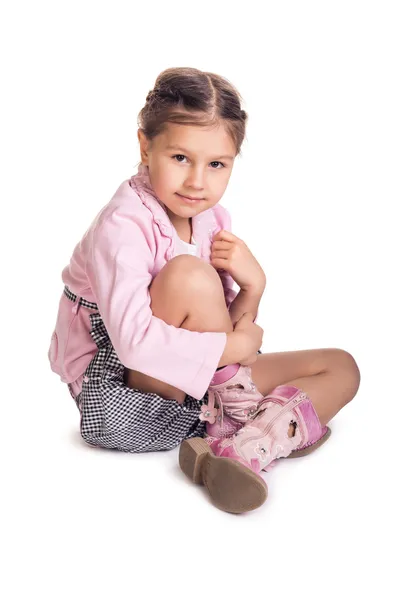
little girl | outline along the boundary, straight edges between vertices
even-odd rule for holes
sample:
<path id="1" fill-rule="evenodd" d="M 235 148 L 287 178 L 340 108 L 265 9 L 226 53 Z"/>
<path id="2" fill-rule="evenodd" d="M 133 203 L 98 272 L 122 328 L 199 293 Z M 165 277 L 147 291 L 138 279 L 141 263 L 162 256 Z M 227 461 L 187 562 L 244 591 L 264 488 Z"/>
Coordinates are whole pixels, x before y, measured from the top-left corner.
<path id="1" fill-rule="evenodd" d="M 68 265 L 62 272 L 64 287 L 49 351 L 50 366 L 68 386 L 80 413 L 80 434 L 89 445 L 131 452 L 167 450 L 181 444 L 179 457 L 181 469 L 195 482 L 205 484 L 216 507 L 236 514 L 257 508 L 265 501 L 268 492 L 260 471 L 268 469 L 277 458 L 304 455 L 323 443 L 331 433 L 326 424 L 357 393 L 360 377 L 357 365 L 350 353 L 336 348 L 261 354 L 262 330 L 255 322 L 266 283 L 265 273 L 244 242 L 232 233 L 229 213 L 219 203 L 228 184 L 236 156 L 240 154 L 247 119 L 238 91 L 224 77 L 192 68 L 172 68 L 161 72 L 138 117 L 141 160 L 137 173 L 122 183 L 108 204 L 99 213 L 77 246 Z M 233 289 L 234 281 L 241 288 L 238 294 Z"/>

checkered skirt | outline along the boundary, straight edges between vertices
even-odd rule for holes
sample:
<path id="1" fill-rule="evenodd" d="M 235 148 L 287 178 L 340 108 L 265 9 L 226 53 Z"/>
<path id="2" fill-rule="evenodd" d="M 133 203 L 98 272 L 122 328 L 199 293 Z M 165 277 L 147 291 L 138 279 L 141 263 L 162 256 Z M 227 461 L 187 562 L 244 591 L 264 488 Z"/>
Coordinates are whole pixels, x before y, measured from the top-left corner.
<path id="1" fill-rule="evenodd" d="M 91 329 L 90 333 L 98 348 L 97 352 L 85 371 L 81 392 L 75 397 L 69 389 L 81 414 L 80 429 L 82 438 L 90 445 L 129 452 L 143 452 L 169 450 L 179 445 L 184 439 L 205 436 L 205 423 L 199 420 L 202 405 L 208 401 L 208 392 L 200 401 L 186 394 L 185 402 L 181 404 L 174 400 L 168 400 L 158 395 L 127 387 L 124 382 L 124 368 L 113 347 L 99 312 L 90 313 Z M 79 303 L 89 309 L 98 310 L 96 305 L 78 297 L 67 288 L 63 291 L 71 301 Z"/>

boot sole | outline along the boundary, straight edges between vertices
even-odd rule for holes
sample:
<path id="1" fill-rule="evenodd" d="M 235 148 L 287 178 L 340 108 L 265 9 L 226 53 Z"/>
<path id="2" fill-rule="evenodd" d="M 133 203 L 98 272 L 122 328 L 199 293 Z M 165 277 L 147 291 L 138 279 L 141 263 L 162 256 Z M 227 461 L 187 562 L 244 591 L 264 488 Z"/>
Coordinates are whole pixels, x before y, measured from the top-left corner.
<path id="1" fill-rule="evenodd" d="M 328 427 L 326 432 L 324 436 L 319 440 L 313 444 L 301 450 L 295 451 L 294 451 L 286 457 L 283 457 L 287 459 L 294 458 L 299 458 L 303 456 L 305 456 L 311 453 L 326 442 L 330 436 L 331 434 L 331 429 Z"/>
<path id="2" fill-rule="evenodd" d="M 208 491 L 214 506 L 226 512 L 238 514 L 256 509 L 264 503 L 268 494 L 267 486 L 260 476 L 256 474 L 250 469 L 242 465 L 233 459 L 215 456 L 207 443 L 201 438 L 191 438 L 181 443 L 179 454 L 179 464 L 181 469 L 190 480 L 197 484 L 204 484 Z"/>

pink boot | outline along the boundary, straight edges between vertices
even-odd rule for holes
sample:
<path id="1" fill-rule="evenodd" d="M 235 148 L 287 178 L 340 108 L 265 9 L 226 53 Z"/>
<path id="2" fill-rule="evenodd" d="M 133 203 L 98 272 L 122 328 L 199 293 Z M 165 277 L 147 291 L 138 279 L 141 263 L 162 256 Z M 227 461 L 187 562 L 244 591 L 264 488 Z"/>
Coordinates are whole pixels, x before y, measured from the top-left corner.
<path id="1" fill-rule="evenodd" d="M 209 444 L 202 438 L 192 438 L 184 440 L 180 447 L 179 454 L 179 464 L 182 471 L 195 483 L 204 485 L 207 489 L 214 505 L 218 508 L 227 512 L 239 514 L 256 509 L 265 502 L 268 492 L 267 486 L 263 478 L 251 469 L 246 461 L 237 456 L 233 460 L 229 458 L 221 458 L 214 455 Z"/>
<path id="2" fill-rule="evenodd" d="M 253 389 L 254 395 L 247 399 L 244 391 L 237 396 L 243 402 L 249 401 L 249 406 L 235 406 L 231 391 L 226 392 L 226 386 L 219 389 L 219 408 L 215 410 L 212 395 L 208 406 L 202 408 L 203 420 L 208 420 L 207 427 L 208 437 L 187 439 L 181 445 L 179 455 L 179 463 L 183 472 L 195 483 L 203 483 L 207 488 L 214 504 L 219 508 L 228 512 L 240 513 L 255 509 L 265 502 L 268 492 L 266 483 L 259 474 L 263 470 L 269 470 L 277 458 L 307 454 L 326 441 L 330 434 L 330 429 L 322 426 L 309 398 L 301 389 L 289 385 L 277 386 L 268 396 L 258 401 L 258 407 L 255 415 L 250 404 L 260 393 Z M 243 417 L 248 417 L 244 424 L 235 421 L 229 417 L 222 417 L 226 398 L 228 406 L 232 400 L 231 410 Z M 289 428 L 295 433 L 289 438 Z M 232 382 L 230 378 L 229 388 Z"/>
<path id="3" fill-rule="evenodd" d="M 210 383 L 208 390 L 208 405 L 203 405 L 199 417 L 203 421 L 207 421 L 207 432 L 210 436 L 219 438 L 231 435 L 243 424 L 247 422 L 256 414 L 259 404 L 264 398 L 258 390 L 251 377 L 251 367 L 235 363 L 217 371 Z M 225 419 L 227 424 L 224 426 Z"/>
<path id="4" fill-rule="evenodd" d="M 220 509 L 233 513 L 241 513 L 253 510 L 261 505 L 267 497 L 267 486 L 264 480 L 258 473 L 259 469 L 251 469 L 246 461 L 237 456 L 234 460 L 221 459 L 214 456 L 210 446 L 228 436 L 232 436 L 257 413 L 259 403 L 264 399 L 251 378 L 251 368 L 237 363 L 219 370 L 215 373 L 208 390 L 208 404 L 203 406 L 199 416 L 200 420 L 207 422 L 207 437 L 187 439 L 180 445 L 179 462 L 182 470 L 192 481 L 205 485 L 214 504 Z"/>
<path id="5" fill-rule="evenodd" d="M 256 416 L 232 436 L 221 440 L 215 440 L 209 445 L 215 456 L 239 460 L 241 464 L 247 464 L 249 468 L 258 473 L 262 470 L 267 470 L 278 458 L 287 457 L 294 452 L 303 455 L 314 449 L 317 445 L 321 445 L 330 436 L 330 428 L 322 427 L 311 401 L 305 392 L 292 385 L 279 385 L 259 403 L 259 409 Z M 295 434 L 289 438 L 290 429 Z"/>

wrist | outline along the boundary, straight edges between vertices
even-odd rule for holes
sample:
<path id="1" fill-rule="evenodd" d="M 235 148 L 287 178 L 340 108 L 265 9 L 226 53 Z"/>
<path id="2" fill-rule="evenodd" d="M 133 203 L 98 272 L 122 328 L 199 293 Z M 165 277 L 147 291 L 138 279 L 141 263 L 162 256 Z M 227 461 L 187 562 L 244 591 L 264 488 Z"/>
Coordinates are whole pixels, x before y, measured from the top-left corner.
<path id="1" fill-rule="evenodd" d="M 245 341 L 245 337 L 242 332 L 238 331 L 234 331 L 227 333 L 227 343 L 223 354 L 220 359 L 218 366 L 219 367 L 240 362 L 242 355 L 243 345 Z"/>
<path id="2" fill-rule="evenodd" d="M 266 285 L 266 281 L 256 284 L 246 285 L 242 287 L 241 286 L 241 290 L 245 292 L 247 295 L 252 296 L 262 296 L 265 290 Z"/>

